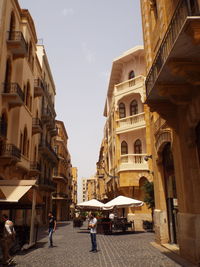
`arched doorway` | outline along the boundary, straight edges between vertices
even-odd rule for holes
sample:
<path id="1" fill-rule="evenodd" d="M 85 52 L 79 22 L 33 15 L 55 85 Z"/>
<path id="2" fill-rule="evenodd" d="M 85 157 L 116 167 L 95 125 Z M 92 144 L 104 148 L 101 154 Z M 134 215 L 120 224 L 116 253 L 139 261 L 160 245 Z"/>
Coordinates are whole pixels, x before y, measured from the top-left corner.
<path id="1" fill-rule="evenodd" d="M 178 205 L 176 187 L 173 156 L 171 149 L 171 143 L 168 142 L 164 147 L 162 153 L 162 159 L 164 175 L 165 190 L 166 200 L 167 209 L 168 223 L 169 235 L 170 243 L 177 243 L 177 219 Z"/>

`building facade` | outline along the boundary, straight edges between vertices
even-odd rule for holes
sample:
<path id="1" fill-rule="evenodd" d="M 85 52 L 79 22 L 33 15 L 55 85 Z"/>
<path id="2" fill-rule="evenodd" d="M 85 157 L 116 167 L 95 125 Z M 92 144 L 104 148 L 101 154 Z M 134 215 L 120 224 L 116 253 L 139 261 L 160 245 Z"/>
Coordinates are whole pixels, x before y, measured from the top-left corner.
<path id="1" fill-rule="evenodd" d="M 144 50 L 141 45 L 127 51 L 121 56 L 113 61 L 113 62 L 104 113 L 107 119 L 104 130 L 104 137 L 97 166 L 100 176 L 99 180 L 103 183 L 100 173 L 104 174 L 107 200 L 113 199 L 115 196 L 122 195 L 137 199 L 144 200 L 144 191 L 143 186 L 148 181 L 152 181 L 152 174 L 148 163 L 145 159 L 150 148 L 150 140 L 146 138 L 148 129 L 148 116 L 146 118 L 146 113 L 148 114 L 148 108 L 144 105 L 145 93 L 145 63 Z M 138 208 L 127 208 L 124 215 L 130 220 L 134 220 L 136 229 L 140 230 L 143 229 L 143 220 L 151 220 L 151 213 L 146 204 L 142 207 Z"/>
<path id="2" fill-rule="evenodd" d="M 56 120 L 56 127 L 57 133 L 56 137 L 54 141 L 54 150 L 58 156 L 59 159 L 57 167 L 54 168 L 53 180 L 56 185 L 56 190 L 53 194 L 53 210 L 56 215 L 56 219 L 59 221 L 69 220 L 70 218 L 71 193 L 73 191 L 71 190 L 72 184 L 72 175 L 71 158 L 68 149 L 67 145 L 68 137 L 65 127 L 64 123 L 61 121 Z"/>
<path id="3" fill-rule="evenodd" d="M 34 230 L 34 223 L 44 224 L 47 223 L 47 215 L 52 206 L 51 195 L 55 188 L 52 178 L 53 168 L 58 164 L 58 158 L 53 148 L 53 144 L 56 133 L 55 120 L 54 98 L 56 93 L 55 87 L 44 46 L 37 45 L 37 39 L 36 32 L 33 20 L 28 10 L 21 9 L 17 0 L 0 1 L 0 101 L 0 203 L 0 213 L 6 213 L 15 221 L 15 225 L 30 225 L 30 244 L 33 240 Z"/>
<path id="4" fill-rule="evenodd" d="M 87 179 L 86 178 L 82 178 L 82 200 L 83 202 L 87 201 L 87 194 L 86 183 Z"/>
<path id="5" fill-rule="evenodd" d="M 72 202 L 70 206 L 70 215 L 71 213 L 70 217 L 73 218 L 74 218 L 75 214 L 75 209 L 77 202 L 77 193 L 78 187 L 77 183 L 78 177 L 78 171 L 77 167 L 72 167 L 72 185 L 71 196 Z"/>
<path id="6" fill-rule="evenodd" d="M 200 224 L 200 196 L 199 192 L 200 186 L 200 94 L 199 87 L 200 81 L 199 68 L 200 20 L 200 1 L 196 0 L 158 0 L 141 0 L 141 8 L 147 68 L 146 89 L 146 101 L 151 111 L 150 118 L 152 146 L 152 160 L 154 171 L 155 197 L 156 207 L 154 216 L 156 237 L 157 242 L 163 244 L 168 242 L 177 244 L 180 249 L 180 255 L 196 264 L 200 264 L 199 226 Z"/>
<path id="7" fill-rule="evenodd" d="M 86 197 L 88 201 L 92 199 L 97 199 L 97 187 L 98 183 L 97 182 L 97 178 L 95 176 L 91 176 L 93 177 L 87 178 L 86 183 Z"/>

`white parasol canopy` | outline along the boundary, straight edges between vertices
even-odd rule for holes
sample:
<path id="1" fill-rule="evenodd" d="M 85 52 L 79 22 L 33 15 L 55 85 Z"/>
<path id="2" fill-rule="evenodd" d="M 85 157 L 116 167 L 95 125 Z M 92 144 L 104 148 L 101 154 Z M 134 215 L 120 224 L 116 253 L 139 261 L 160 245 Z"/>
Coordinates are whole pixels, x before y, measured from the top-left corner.
<path id="1" fill-rule="evenodd" d="M 105 204 L 104 205 L 104 210 L 113 209 L 115 207 L 119 208 L 134 207 L 138 207 L 143 205 L 145 203 L 142 201 L 133 199 L 128 197 L 123 196 L 119 196 Z"/>
<path id="2" fill-rule="evenodd" d="M 98 209 L 102 209 L 104 206 L 104 204 L 99 201 L 95 199 L 91 199 L 91 200 L 80 203 L 79 203 L 75 206 L 80 209 L 89 209 L 87 210 L 95 209 L 93 210 Z"/>

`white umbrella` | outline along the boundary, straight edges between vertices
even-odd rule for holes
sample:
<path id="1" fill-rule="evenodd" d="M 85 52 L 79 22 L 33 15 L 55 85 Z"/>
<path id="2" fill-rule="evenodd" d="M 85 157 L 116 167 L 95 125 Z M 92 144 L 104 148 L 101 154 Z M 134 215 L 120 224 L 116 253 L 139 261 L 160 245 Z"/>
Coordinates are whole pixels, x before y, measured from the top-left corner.
<path id="1" fill-rule="evenodd" d="M 143 205 L 144 203 L 144 202 L 127 197 L 123 196 L 119 196 L 114 199 L 105 204 L 104 203 L 104 208 L 105 210 L 112 209 L 115 207 L 119 208 L 134 207 L 138 207 Z"/>
<path id="2" fill-rule="evenodd" d="M 77 204 L 76 207 L 82 209 L 90 209 L 88 210 L 95 209 L 102 209 L 104 206 L 104 204 L 99 201 L 95 199 L 91 199 L 91 200 L 80 203 Z"/>

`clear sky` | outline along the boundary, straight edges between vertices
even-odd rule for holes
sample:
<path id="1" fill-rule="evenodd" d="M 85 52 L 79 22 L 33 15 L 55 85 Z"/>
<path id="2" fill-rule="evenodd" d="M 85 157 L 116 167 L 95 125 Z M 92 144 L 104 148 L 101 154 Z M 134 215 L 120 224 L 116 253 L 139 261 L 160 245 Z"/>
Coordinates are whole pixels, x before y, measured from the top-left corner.
<path id="1" fill-rule="evenodd" d="M 69 138 L 68 144 L 73 166 L 78 167 L 79 185 L 79 191 L 81 188 L 81 182 L 82 177 L 89 177 L 95 173 L 96 164 L 98 158 L 105 120 L 103 113 L 110 73 L 113 59 L 119 56 L 125 51 L 135 46 L 143 43 L 139 0 L 34 0 L 18 0 L 22 8 L 29 9 L 35 23 L 38 38 L 43 40 L 56 86 L 57 90 L 56 101 L 56 105 L 57 119 L 64 121 Z"/>

